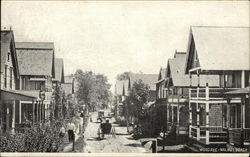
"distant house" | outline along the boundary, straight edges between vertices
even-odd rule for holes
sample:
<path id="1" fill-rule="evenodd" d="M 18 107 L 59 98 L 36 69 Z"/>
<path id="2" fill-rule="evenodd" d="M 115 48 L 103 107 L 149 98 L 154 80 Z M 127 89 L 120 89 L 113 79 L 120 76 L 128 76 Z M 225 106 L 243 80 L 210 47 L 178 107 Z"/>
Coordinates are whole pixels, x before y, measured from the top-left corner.
<path id="1" fill-rule="evenodd" d="M 23 113 L 28 120 L 32 120 L 32 112 L 34 109 L 37 113 L 34 118 L 36 122 L 45 122 L 49 117 L 49 109 L 52 99 L 52 80 L 55 76 L 55 67 L 54 62 L 55 64 L 54 53 L 54 43 L 38 42 L 15 42 L 18 64 L 19 65 L 20 79 L 19 84 L 20 90 L 24 91 L 28 93 L 33 93 L 35 96 L 40 98 L 40 100 L 33 108 L 29 106 L 32 104 L 32 101 L 21 101 L 21 105 L 25 110 Z"/>
<path id="2" fill-rule="evenodd" d="M 22 123 L 25 119 L 24 114 L 26 108 L 21 106 L 21 102 L 27 101 L 31 101 L 31 116 L 34 117 L 35 113 L 32 108 L 36 103 L 38 97 L 33 95 L 33 93 L 28 93 L 24 91 L 19 90 L 19 82 L 20 76 L 19 65 L 17 60 L 17 56 L 15 47 L 14 34 L 12 30 L 1 30 L 1 47 L 0 60 L 1 58 L 0 67 L 0 123 L 0 133 L 11 132 L 13 133 L 18 126 L 18 124 Z M 31 122 L 34 122 L 34 119 L 31 118 Z"/>
<path id="3" fill-rule="evenodd" d="M 160 72 L 159 73 L 157 82 L 155 83 L 156 85 L 156 100 L 159 101 L 163 99 L 165 100 L 165 99 L 167 95 L 165 88 L 166 84 L 166 77 L 167 79 L 166 74 L 166 68 L 160 68 Z"/>
<path id="4" fill-rule="evenodd" d="M 55 76 L 56 77 L 52 78 L 52 82 L 53 86 L 57 86 L 62 84 L 63 82 L 64 84 L 64 68 L 63 59 L 61 58 L 55 58 L 55 65 L 54 63 L 55 67 Z"/>
<path id="5" fill-rule="evenodd" d="M 71 95 L 73 97 L 74 97 L 75 89 L 75 79 L 73 75 L 74 74 L 70 75 L 64 76 L 64 83 L 61 85 L 63 90 L 64 91 L 66 96 Z"/>
<path id="6" fill-rule="evenodd" d="M 156 74 L 140 74 L 130 73 L 126 79 L 122 80 L 118 80 L 116 81 L 115 90 L 116 108 L 117 117 L 118 116 L 124 116 L 126 111 L 125 110 L 124 102 L 129 94 L 130 90 L 132 89 L 133 85 L 135 82 L 140 80 L 145 84 L 149 86 L 149 98 L 148 103 L 152 104 L 155 101 L 156 97 L 156 90 L 155 83 L 157 80 L 158 75 Z M 129 117 L 131 118 L 131 122 L 133 121 L 133 117 Z"/>
<path id="7" fill-rule="evenodd" d="M 249 85 L 249 74 L 250 69 L 249 64 L 249 57 L 250 53 L 249 46 L 249 28 L 225 27 L 191 27 L 187 57 L 185 69 L 185 73 L 190 75 L 190 81 L 193 82 L 193 76 L 197 76 L 198 80 L 197 87 L 190 89 L 189 96 L 190 125 L 189 130 L 189 137 L 194 140 L 205 145 L 219 144 L 224 145 L 228 144 L 242 146 L 249 145 L 250 139 L 250 120 L 249 116 L 250 110 L 249 98 L 247 88 Z M 202 74 L 208 76 L 215 74 L 219 75 L 219 88 L 213 88 L 207 79 L 205 87 L 201 87 L 199 83 L 201 73 Z M 247 92 L 242 94 L 241 91 Z M 241 96 L 245 97 L 243 100 Z"/>
<path id="8" fill-rule="evenodd" d="M 156 89 L 155 82 L 157 81 L 158 75 L 156 74 L 138 74 L 132 73 L 129 75 L 128 84 L 128 92 L 131 89 L 134 83 L 135 82 L 140 80 L 145 84 L 149 86 L 150 93 L 149 97 L 149 101 L 155 101 L 156 97 Z"/>

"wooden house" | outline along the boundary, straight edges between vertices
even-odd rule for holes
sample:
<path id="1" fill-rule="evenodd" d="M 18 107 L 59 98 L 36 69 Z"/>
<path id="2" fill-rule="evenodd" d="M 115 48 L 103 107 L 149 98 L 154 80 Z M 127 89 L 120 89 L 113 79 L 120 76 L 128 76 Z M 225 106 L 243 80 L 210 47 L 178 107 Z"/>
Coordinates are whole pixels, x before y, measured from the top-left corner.
<path id="1" fill-rule="evenodd" d="M 54 55 L 54 43 L 38 42 L 15 42 L 16 47 L 17 59 L 19 67 L 19 71 L 20 75 L 19 84 L 20 89 L 24 92 L 36 94 L 35 95 L 41 99 L 32 109 L 29 104 L 32 104 L 32 101 L 21 101 L 21 107 L 24 108 L 24 114 L 30 121 L 32 117 L 32 110 L 36 110 L 37 114 L 34 118 L 36 122 L 44 122 L 49 119 L 50 110 L 50 106 L 52 99 L 52 80 L 55 76 Z"/>
<path id="2" fill-rule="evenodd" d="M 64 68 L 63 59 L 61 58 L 55 58 L 55 76 L 56 77 L 52 78 L 52 82 L 53 86 L 60 86 L 63 82 L 64 84 Z"/>
<path id="3" fill-rule="evenodd" d="M 166 81 L 164 89 L 165 89 L 167 97 L 166 100 L 168 108 L 167 114 L 168 132 L 170 128 L 175 128 L 176 133 L 177 137 L 179 135 L 187 135 L 188 133 L 189 119 L 188 121 L 189 115 L 189 110 L 188 106 L 189 98 L 189 90 L 190 86 L 189 75 L 185 73 L 185 66 L 186 56 L 187 56 L 185 52 L 177 52 L 176 50 L 174 57 L 174 58 L 168 60 L 168 62 L 166 70 Z M 205 86 L 205 82 L 208 81 L 211 86 L 214 87 L 218 87 L 219 85 L 219 80 L 218 76 L 214 75 L 207 76 L 201 75 L 200 78 L 200 84 L 201 86 Z M 194 76 L 194 80 L 192 84 L 193 87 L 197 86 L 197 80 L 196 76 Z"/>
<path id="4" fill-rule="evenodd" d="M 229 143 L 232 144 L 240 143 L 245 144 L 249 144 L 250 125 L 249 112 L 249 103 L 244 102 L 240 95 L 231 96 L 230 102 L 226 93 L 235 90 L 245 89 L 249 84 L 249 52 L 249 28 L 225 27 L 191 27 L 185 69 L 185 73 L 190 75 L 190 83 L 192 83 L 194 75 L 198 78 L 197 87 L 193 88 L 191 86 L 189 93 L 189 107 L 190 115 L 189 119 L 190 123 L 189 132 L 189 137 L 200 144 L 207 146 L 217 144 L 225 145 Z M 205 88 L 200 86 L 200 75 L 202 74 L 208 76 L 215 74 L 219 76 L 219 87 L 215 88 L 212 88 L 207 79 Z M 239 130 L 242 135 L 243 136 L 239 136 Z"/>
<path id="5" fill-rule="evenodd" d="M 24 114 L 25 108 L 21 106 L 21 102 L 26 101 L 30 101 L 32 102 L 30 106 L 31 110 L 31 122 L 36 122 L 32 117 L 36 116 L 35 115 L 35 110 L 33 110 L 33 105 L 34 107 L 38 98 L 34 93 L 29 93 L 19 90 L 19 82 L 20 76 L 19 65 L 17 60 L 17 56 L 15 47 L 14 34 L 12 30 L 1 30 L 1 48 L 0 59 L 1 59 L 0 66 L 0 102 L 0 133 L 10 132 L 14 133 L 16 128 L 18 128 L 18 124 L 19 124 L 25 121 L 25 118 L 29 118 L 29 116 Z"/>
<path id="6" fill-rule="evenodd" d="M 73 75 L 73 74 L 65 76 L 64 77 L 64 83 L 61 84 L 63 91 L 64 91 L 66 96 L 72 96 L 72 98 L 74 98 L 75 90 L 75 79 Z"/>

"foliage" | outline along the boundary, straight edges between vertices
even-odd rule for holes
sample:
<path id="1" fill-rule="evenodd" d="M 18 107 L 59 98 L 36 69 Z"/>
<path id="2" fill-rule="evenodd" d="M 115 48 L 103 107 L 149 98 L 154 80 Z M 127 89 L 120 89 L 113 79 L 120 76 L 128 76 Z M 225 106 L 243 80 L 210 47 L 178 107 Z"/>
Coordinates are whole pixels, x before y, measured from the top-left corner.
<path id="1" fill-rule="evenodd" d="M 83 72 L 82 70 L 77 70 L 75 74 L 75 77 L 77 82 L 77 86 L 78 88 L 76 92 L 76 96 L 77 100 L 81 106 L 84 105 L 85 105 L 89 108 L 88 109 L 94 110 L 97 108 L 102 108 L 107 107 L 107 104 L 110 103 L 111 99 L 111 94 L 110 89 L 111 85 L 108 82 L 107 77 L 101 74 L 95 74 L 91 71 L 87 71 Z"/>
<path id="2" fill-rule="evenodd" d="M 137 118 L 139 118 L 144 115 L 145 109 L 145 104 L 148 102 L 149 98 L 149 86 L 143 83 L 142 80 L 135 81 L 132 87 L 128 97 L 127 97 L 125 102 L 127 110 L 127 116 L 131 116 Z"/>
<path id="3" fill-rule="evenodd" d="M 54 108 L 54 112 L 53 114 L 55 119 L 59 119 L 61 116 L 61 119 L 64 115 L 63 112 L 63 108 L 64 108 L 66 103 L 66 99 L 65 94 L 62 88 L 60 87 L 62 86 L 57 85 L 52 88 L 54 89 L 52 95 L 54 99 L 54 105 L 53 110 Z"/>
<path id="4" fill-rule="evenodd" d="M 149 97 L 149 86 L 143 83 L 142 80 L 138 80 L 133 84 L 129 94 L 125 101 L 125 106 L 127 122 L 130 123 L 131 123 L 131 119 L 133 119 L 134 127 L 135 125 L 134 131 L 134 135 L 137 136 L 141 136 L 148 135 L 151 133 L 150 124 L 150 119 L 147 108 L 146 104 L 148 103 Z"/>
<path id="5" fill-rule="evenodd" d="M 129 79 L 129 76 L 131 72 L 125 72 L 123 73 L 119 75 L 118 74 L 116 79 L 119 80 L 125 80 Z"/>
<path id="6" fill-rule="evenodd" d="M 0 152 L 56 152 L 62 143 L 63 142 L 61 138 L 59 136 L 59 127 L 58 123 L 56 123 L 51 126 L 40 126 L 40 124 L 37 124 L 30 127 L 22 128 L 19 133 L 13 134 L 8 134 L 0 136 Z"/>

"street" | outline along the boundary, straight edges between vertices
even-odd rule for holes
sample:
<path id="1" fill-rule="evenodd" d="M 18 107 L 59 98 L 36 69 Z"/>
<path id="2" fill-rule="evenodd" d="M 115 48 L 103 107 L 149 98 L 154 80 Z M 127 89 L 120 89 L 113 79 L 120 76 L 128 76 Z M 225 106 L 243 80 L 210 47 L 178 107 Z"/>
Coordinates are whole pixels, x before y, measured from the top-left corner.
<path id="1" fill-rule="evenodd" d="M 85 140 L 84 152 L 87 153 L 126 153 L 130 152 L 133 153 L 137 153 L 150 152 L 144 148 L 139 141 L 135 140 L 130 136 L 132 135 L 127 134 L 127 128 L 125 127 L 117 126 L 119 125 L 112 123 L 115 121 L 114 118 L 111 121 L 113 127 L 115 127 L 116 136 L 112 138 L 112 135 L 105 135 L 105 139 L 99 140 L 98 137 L 97 133 L 100 123 L 96 123 L 97 116 L 97 112 L 93 113 L 92 112 L 92 116 L 93 122 L 89 122 L 85 132 L 84 134 Z"/>

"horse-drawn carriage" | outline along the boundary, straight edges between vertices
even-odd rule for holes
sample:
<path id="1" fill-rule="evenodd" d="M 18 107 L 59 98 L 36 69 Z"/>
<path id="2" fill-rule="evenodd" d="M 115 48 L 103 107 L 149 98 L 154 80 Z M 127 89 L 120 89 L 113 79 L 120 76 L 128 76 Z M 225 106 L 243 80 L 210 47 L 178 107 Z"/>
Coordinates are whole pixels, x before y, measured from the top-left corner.
<path id="1" fill-rule="evenodd" d="M 100 110 L 98 111 L 97 122 L 103 123 L 102 122 L 104 115 L 104 110 Z"/>
<path id="2" fill-rule="evenodd" d="M 99 139 L 103 139 L 106 133 L 106 135 L 112 135 L 110 136 L 115 137 L 115 129 L 110 122 L 110 121 L 112 117 L 110 116 L 103 116 L 102 118 L 104 119 L 102 120 L 106 122 L 102 123 L 101 123 L 99 128 L 98 129 L 98 133 L 97 131 L 98 137 Z"/>

